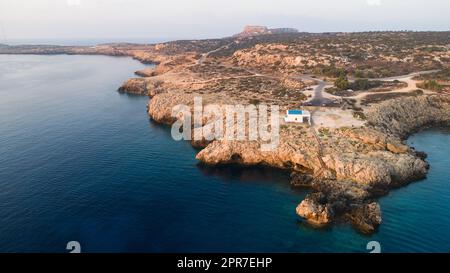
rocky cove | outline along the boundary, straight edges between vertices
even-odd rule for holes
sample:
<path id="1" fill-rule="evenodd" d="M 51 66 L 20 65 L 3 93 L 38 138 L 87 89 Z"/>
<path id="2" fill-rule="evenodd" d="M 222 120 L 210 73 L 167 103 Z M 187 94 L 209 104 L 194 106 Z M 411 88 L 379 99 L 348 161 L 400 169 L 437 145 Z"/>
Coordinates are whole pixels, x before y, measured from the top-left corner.
<path id="1" fill-rule="evenodd" d="M 426 154 L 407 146 L 404 141 L 411 133 L 429 126 L 450 126 L 450 97 L 446 95 L 425 96 L 401 98 L 376 104 L 366 110 L 367 124 L 359 128 L 342 127 L 330 130 L 318 137 L 314 129 L 301 126 L 282 126 L 280 133 L 280 145 L 272 151 L 261 152 L 259 141 L 233 141 L 217 140 L 210 142 L 192 143 L 201 149 L 196 157 L 200 163 L 210 165 L 233 164 L 247 165 L 265 165 L 292 171 L 290 183 L 294 186 L 311 188 L 311 192 L 300 203 L 296 209 L 297 214 L 314 226 L 321 226 L 343 221 L 351 223 L 356 229 L 363 233 L 374 233 L 382 221 L 382 210 L 376 200 L 391 190 L 425 177 L 429 167 L 426 161 Z M 148 105 L 148 113 L 154 121 L 165 124 L 171 124 L 176 120 L 171 115 L 172 108 L 179 104 L 192 105 L 193 95 L 180 92 L 166 92 L 159 90 L 152 97 Z M 215 101 L 210 97 L 205 99 L 207 104 Z M 207 119 L 202 126 L 208 125 Z"/>

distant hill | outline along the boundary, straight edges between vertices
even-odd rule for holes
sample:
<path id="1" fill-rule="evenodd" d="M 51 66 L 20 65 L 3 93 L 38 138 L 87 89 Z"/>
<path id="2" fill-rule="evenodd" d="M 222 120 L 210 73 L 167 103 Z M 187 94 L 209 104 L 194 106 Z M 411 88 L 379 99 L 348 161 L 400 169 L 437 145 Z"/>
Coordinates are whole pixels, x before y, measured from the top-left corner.
<path id="1" fill-rule="evenodd" d="M 294 28 L 276 28 L 270 29 L 265 26 L 246 26 L 243 31 L 233 36 L 236 37 L 248 37 L 262 35 L 272 34 L 293 33 L 298 33 L 298 30 Z"/>
<path id="2" fill-rule="evenodd" d="M 298 33 L 299 31 L 297 29 L 293 28 L 272 28 L 274 29 L 269 29 L 270 34 L 274 34 L 291 33 Z"/>

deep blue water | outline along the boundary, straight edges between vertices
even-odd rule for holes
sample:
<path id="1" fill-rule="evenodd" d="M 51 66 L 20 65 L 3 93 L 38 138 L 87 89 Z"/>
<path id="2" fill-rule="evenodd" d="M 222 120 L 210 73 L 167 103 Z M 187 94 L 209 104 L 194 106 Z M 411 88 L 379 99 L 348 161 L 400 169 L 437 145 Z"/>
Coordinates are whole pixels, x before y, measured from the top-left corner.
<path id="1" fill-rule="evenodd" d="M 290 188 L 287 173 L 263 168 L 240 169 L 235 167 L 207 168 L 198 166 L 194 156 L 196 152 L 189 143 L 172 141 L 169 128 L 150 122 L 146 112 L 147 97 L 123 95 L 116 92 L 117 87 L 143 65 L 131 59 L 100 56 L 0 56 L 0 252 L 66 252 L 67 241 L 80 241 L 83 252 L 201 252 L 214 251 L 237 252 L 366 252 L 367 241 L 378 240 L 384 252 L 431 252 L 450 251 L 450 160 L 450 137 L 448 133 L 437 131 L 426 131 L 413 136 L 410 140 L 417 149 L 427 151 L 432 166 L 427 179 L 395 191 L 380 200 L 384 222 L 376 235 L 363 236 L 347 225 L 338 225 L 328 229 L 315 230 L 302 223 L 295 214 L 295 208 L 307 192 Z"/>

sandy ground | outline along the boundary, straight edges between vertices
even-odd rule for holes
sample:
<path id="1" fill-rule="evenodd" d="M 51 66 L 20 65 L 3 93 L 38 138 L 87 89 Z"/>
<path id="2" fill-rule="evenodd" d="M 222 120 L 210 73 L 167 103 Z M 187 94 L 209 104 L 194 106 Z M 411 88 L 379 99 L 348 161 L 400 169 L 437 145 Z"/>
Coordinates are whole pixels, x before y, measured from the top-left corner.
<path id="1" fill-rule="evenodd" d="M 317 129 L 321 127 L 337 128 L 345 126 L 348 127 L 359 127 L 364 125 L 366 121 L 359 120 L 353 117 L 353 110 L 343 110 L 339 108 L 316 107 L 310 110 L 312 114 L 313 126 Z M 411 92 L 417 89 L 417 83 L 420 81 L 413 80 L 413 77 L 420 74 L 425 74 L 434 71 L 425 71 L 407 75 L 383 79 L 380 79 L 387 81 L 398 80 L 407 83 L 407 87 L 396 90 L 383 92 L 363 92 L 355 96 L 345 97 L 346 98 L 356 100 L 356 105 L 359 105 L 362 99 L 371 94 L 396 93 L 404 93 Z M 333 99 L 340 98 L 322 90 L 322 96 L 326 98 Z M 305 91 L 305 94 L 314 96 L 314 91 Z M 433 91 L 423 90 L 425 94 L 435 93 Z M 313 86 L 314 90 L 317 86 Z M 325 88 L 330 86 L 326 86 Z"/>
<path id="2" fill-rule="evenodd" d="M 366 121 L 359 120 L 353 117 L 353 110 L 343 110 L 339 108 L 323 107 L 306 107 L 303 109 L 310 111 L 312 116 L 312 126 L 317 130 L 323 127 L 331 128 L 348 127 L 360 127 L 364 125 Z M 280 113 L 280 124 L 286 124 L 284 120 L 285 112 Z M 303 125 L 300 123 L 288 123 L 290 124 Z"/>
<path id="3" fill-rule="evenodd" d="M 313 125 L 316 129 L 323 127 L 333 128 L 346 127 L 360 127 L 364 125 L 366 121 L 359 120 L 353 117 L 353 112 L 350 110 L 343 110 L 339 108 L 320 107 L 314 111 L 312 111 L 312 115 Z"/>

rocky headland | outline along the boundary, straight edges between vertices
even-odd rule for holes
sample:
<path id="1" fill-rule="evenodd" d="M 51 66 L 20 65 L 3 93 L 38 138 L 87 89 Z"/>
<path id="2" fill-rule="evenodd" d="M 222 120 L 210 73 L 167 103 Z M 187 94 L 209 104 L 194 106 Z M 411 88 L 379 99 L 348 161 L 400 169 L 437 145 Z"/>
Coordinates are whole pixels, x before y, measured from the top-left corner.
<path id="1" fill-rule="evenodd" d="M 261 151 L 261 141 L 235 141 L 217 140 L 197 146 L 203 149 L 195 156 L 200 162 L 210 165 L 227 164 L 258 165 L 266 165 L 291 171 L 291 182 L 292 186 L 311 187 L 311 192 L 298 206 L 296 210 L 298 214 L 312 224 L 318 226 L 340 221 L 350 221 L 360 232 L 373 233 L 381 222 L 381 208 L 375 200 L 393 189 L 425 177 L 428 169 L 424 153 L 418 152 L 404 144 L 404 138 L 422 127 L 439 125 L 450 125 L 450 97 L 446 95 L 435 95 L 433 96 L 409 97 L 384 102 L 367 109 L 368 122 L 366 126 L 359 128 L 339 128 L 318 134 L 310 127 L 291 125 L 283 127 L 280 133 L 280 142 L 278 147 L 272 151 Z M 148 112 L 155 121 L 170 124 L 176 120 L 171 115 L 171 108 L 178 104 L 191 105 L 192 95 L 187 96 L 173 93 L 163 93 L 155 96 L 149 103 Z"/>
<path id="2" fill-rule="evenodd" d="M 337 97 L 319 90 L 344 72 L 357 77 L 375 77 L 400 75 L 427 69 L 448 69 L 449 57 L 448 32 L 436 33 L 405 33 L 313 34 L 299 33 L 291 29 L 270 29 L 263 27 L 248 27 L 239 35 L 222 39 L 178 41 L 147 45 L 125 44 L 110 44 L 87 47 L 31 46 L 0 46 L 0 54 L 98 54 L 114 56 L 128 56 L 153 66 L 135 72 L 137 77 L 125 81 L 118 91 L 149 96 L 148 114 L 154 121 L 170 125 L 184 116 L 172 116 L 173 107 L 180 104 L 188 106 L 192 110 L 194 97 L 202 97 L 204 106 L 234 104 L 278 104 L 281 117 L 286 109 L 303 108 L 312 111 L 313 124 L 282 124 L 279 133 L 279 146 L 266 152 L 261 149 L 262 141 L 231 141 L 223 139 L 192 141 L 192 145 L 200 149 L 196 157 L 202 164 L 214 165 L 229 164 L 264 165 L 291 171 L 291 186 L 310 188 L 310 193 L 298 204 L 296 213 L 315 227 L 340 222 L 349 222 L 362 233 L 374 233 L 383 219 L 377 199 L 395 188 L 425 177 L 428 169 L 426 154 L 406 145 L 404 141 L 412 133 L 429 126 L 450 126 L 450 97 L 448 93 L 429 90 L 425 92 L 376 92 L 377 100 L 360 106 L 354 99 Z M 331 105 L 306 106 L 305 102 L 318 94 L 331 101 Z M 191 124 L 190 131 L 201 130 L 215 120 L 207 117 L 198 124 Z M 415 57 L 421 57 L 422 62 L 410 62 Z M 347 122 L 335 122 L 340 117 Z M 429 50 L 430 45 L 440 50 Z M 397 57 L 394 52 L 404 52 Z"/>

